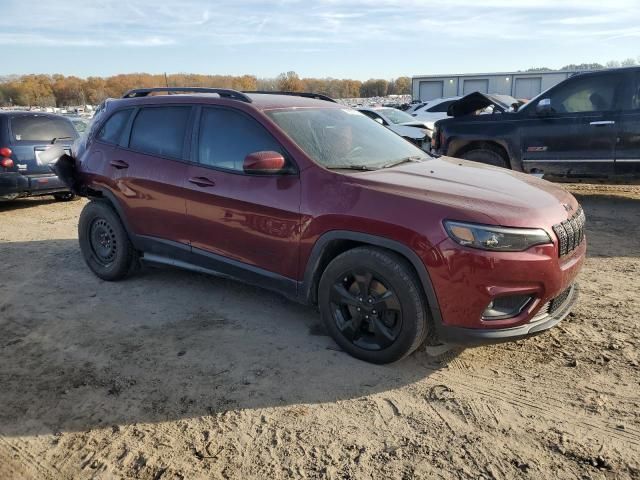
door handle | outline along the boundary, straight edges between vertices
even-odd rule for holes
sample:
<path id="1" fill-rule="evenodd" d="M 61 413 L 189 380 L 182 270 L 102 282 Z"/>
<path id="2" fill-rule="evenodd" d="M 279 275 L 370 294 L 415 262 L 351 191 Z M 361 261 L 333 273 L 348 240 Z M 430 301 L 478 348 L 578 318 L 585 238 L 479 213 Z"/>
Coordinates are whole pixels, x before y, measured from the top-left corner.
<path id="1" fill-rule="evenodd" d="M 188 180 L 191 184 L 192 183 L 201 187 L 211 187 L 215 186 L 215 182 L 205 177 L 193 177 Z"/>
<path id="2" fill-rule="evenodd" d="M 124 169 L 129 167 L 128 163 L 124 161 L 120 160 L 111 160 L 109 164 L 117 169 Z"/>
<path id="3" fill-rule="evenodd" d="M 593 121 L 595 122 L 590 122 L 590 125 L 593 126 L 599 126 L 610 125 L 614 125 L 615 123 L 615 121 Z"/>

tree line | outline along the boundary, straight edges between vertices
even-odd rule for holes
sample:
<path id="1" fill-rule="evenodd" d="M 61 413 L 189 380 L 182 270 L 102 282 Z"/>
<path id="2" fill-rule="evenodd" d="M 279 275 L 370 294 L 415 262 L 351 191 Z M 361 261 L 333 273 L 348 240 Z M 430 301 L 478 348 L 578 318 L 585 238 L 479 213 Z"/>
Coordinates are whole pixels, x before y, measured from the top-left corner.
<path id="1" fill-rule="evenodd" d="M 359 80 L 324 78 L 300 78 L 295 72 L 291 71 L 282 74 L 275 78 L 260 78 L 250 75 L 235 76 L 223 75 L 177 74 L 164 75 L 143 73 L 123 74 L 106 77 L 94 77 L 82 78 L 75 76 L 35 74 L 0 78 L 0 106 L 54 106 L 61 107 L 90 104 L 95 106 L 107 98 L 119 98 L 129 89 L 167 86 L 185 86 L 230 88 L 238 90 L 301 91 L 325 94 L 333 98 L 347 98 L 384 96 L 392 94 L 411 94 L 411 79 L 405 76 L 390 80 L 380 79 L 371 79 L 363 82 Z"/>

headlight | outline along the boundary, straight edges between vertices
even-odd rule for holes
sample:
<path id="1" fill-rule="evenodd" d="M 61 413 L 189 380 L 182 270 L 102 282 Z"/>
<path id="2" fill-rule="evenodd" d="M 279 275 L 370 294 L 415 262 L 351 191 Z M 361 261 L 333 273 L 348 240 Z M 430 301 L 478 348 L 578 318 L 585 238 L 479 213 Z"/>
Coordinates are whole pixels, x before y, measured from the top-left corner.
<path id="1" fill-rule="evenodd" d="M 528 249 L 533 246 L 538 245 L 552 243 L 551 238 L 543 229 L 511 228 L 465 223 L 453 221 L 445 221 L 444 225 L 450 237 L 461 245 L 484 250 L 497 251 L 523 251 Z"/>

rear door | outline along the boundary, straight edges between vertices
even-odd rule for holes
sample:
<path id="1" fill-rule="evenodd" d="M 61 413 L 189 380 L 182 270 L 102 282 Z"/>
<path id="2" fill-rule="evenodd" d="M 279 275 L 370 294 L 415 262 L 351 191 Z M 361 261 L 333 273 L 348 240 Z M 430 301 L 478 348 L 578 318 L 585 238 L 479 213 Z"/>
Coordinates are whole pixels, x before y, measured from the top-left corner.
<path id="1" fill-rule="evenodd" d="M 125 133 L 121 135 L 117 132 L 121 126 L 117 111 L 107 121 L 98 136 L 98 142 L 102 142 L 100 155 L 105 157 L 94 160 L 93 156 L 98 150 L 96 146 L 92 147 L 92 152 L 87 161 L 103 164 L 102 174 L 108 183 L 109 189 L 116 197 L 133 232 L 147 241 L 146 249 L 153 253 L 166 253 L 162 246 L 169 248 L 189 245 L 185 231 L 186 206 L 184 185 L 188 167 L 187 160 L 189 154 L 192 107 L 181 105 L 166 106 L 145 106 L 135 109 L 128 120 Z M 108 138 L 115 140 L 117 144 L 109 143 Z"/>
<path id="2" fill-rule="evenodd" d="M 78 136 L 77 132 L 70 121 L 62 116 L 34 113 L 9 115 L 8 124 L 10 146 L 18 171 L 24 175 L 52 175 L 53 173 L 48 162 L 40 158 L 42 153 L 51 147 L 53 142 L 57 145 L 62 146 L 69 154 L 71 145 Z"/>
<path id="3" fill-rule="evenodd" d="M 624 96 L 623 109 L 620 116 L 618 140 L 615 165 L 617 175 L 640 177 L 640 71 L 629 72 L 629 78 L 628 87 Z"/>
<path id="4" fill-rule="evenodd" d="M 543 97 L 551 101 L 552 113 L 544 116 L 536 114 L 536 105 L 542 98 L 536 101 L 522 113 L 524 117 L 521 123 L 521 151 L 524 171 L 538 170 L 550 175 L 581 177 L 605 178 L 615 173 L 614 163 L 621 95 L 623 86 L 623 75 L 616 73 L 578 76 L 559 85 Z"/>

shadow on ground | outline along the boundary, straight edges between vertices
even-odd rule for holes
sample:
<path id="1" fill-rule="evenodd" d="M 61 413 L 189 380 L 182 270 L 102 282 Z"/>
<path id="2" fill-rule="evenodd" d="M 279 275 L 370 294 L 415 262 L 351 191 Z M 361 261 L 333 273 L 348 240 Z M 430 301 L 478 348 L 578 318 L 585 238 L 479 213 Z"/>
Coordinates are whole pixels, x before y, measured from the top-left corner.
<path id="1" fill-rule="evenodd" d="M 127 281 L 111 283 L 98 280 L 81 261 L 76 239 L 31 242 L 0 243 L 0 253 L 5 260 L 0 278 L 0 434 L 14 436 L 88 430 L 92 428 L 146 422 L 161 422 L 208 415 L 232 409 L 274 407 L 305 403 L 333 402 L 398 388 L 429 376 L 448 362 L 446 358 L 431 358 L 423 350 L 394 365 L 377 366 L 358 361 L 343 353 L 324 332 L 316 310 L 298 305 L 270 292 L 228 280 L 175 270 L 147 268 Z"/>

